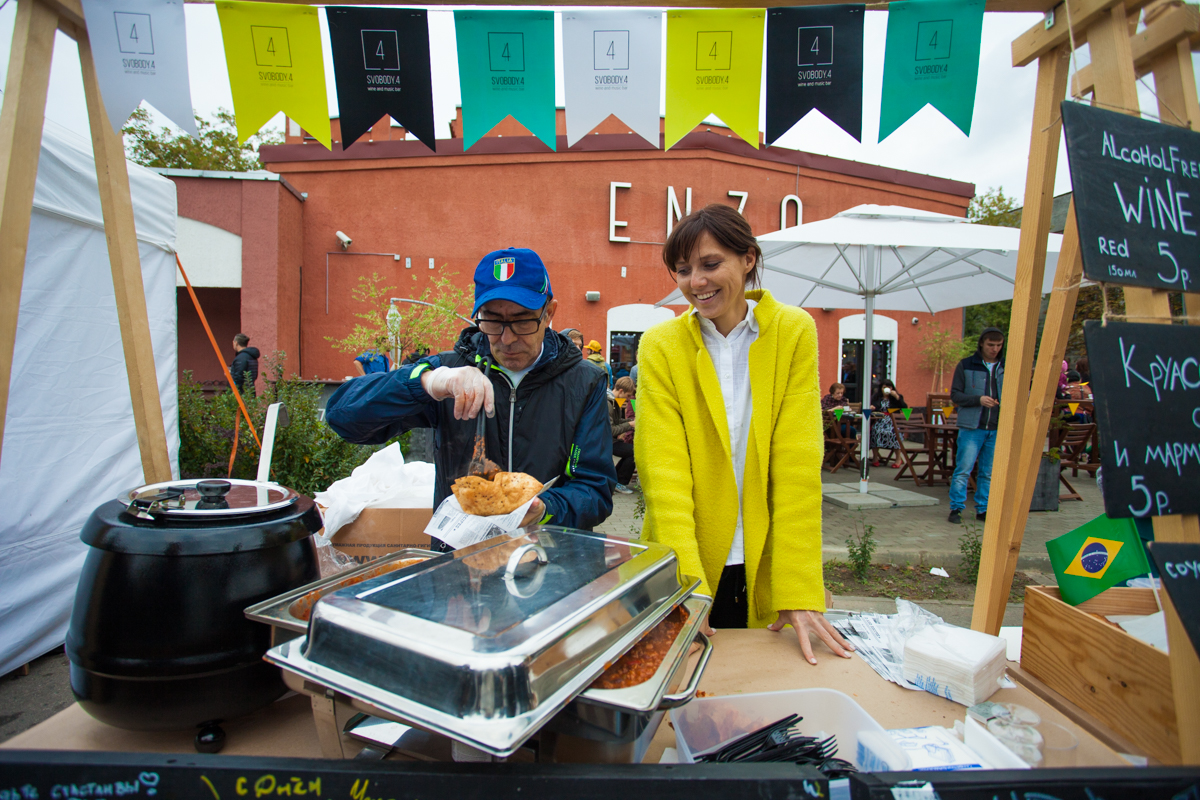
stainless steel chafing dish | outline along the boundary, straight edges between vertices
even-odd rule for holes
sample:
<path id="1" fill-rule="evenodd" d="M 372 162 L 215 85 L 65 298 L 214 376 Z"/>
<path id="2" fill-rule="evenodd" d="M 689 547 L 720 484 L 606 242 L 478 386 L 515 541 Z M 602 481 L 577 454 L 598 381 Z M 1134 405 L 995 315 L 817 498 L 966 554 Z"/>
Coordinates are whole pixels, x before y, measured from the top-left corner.
<path id="1" fill-rule="evenodd" d="M 306 635 L 271 649 L 266 658 L 282 667 L 288 684 L 317 698 L 343 698 L 357 711 L 414 725 L 447 736 L 499 757 L 511 754 L 582 692 L 584 703 L 610 710 L 635 706 L 652 714 L 659 709 L 671 678 L 676 679 L 709 600 L 701 597 L 691 613 L 692 632 L 680 635 L 656 677 L 642 686 L 619 690 L 588 690 L 591 682 L 696 589 L 698 579 L 679 579 L 674 551 L 662 545 L 626 541 L 562 528 L 542 527 L 494 539 L 333 592 L 316 603 Z M 679 703 L 693 697 L 701 665 Z"/>
<path id="2" fill-rule="evenodd" d="M 310 583 L 288 592 L 246 608 L 244 613 L 247 618 L 272 626 L 271 646 L 302 636 L 306 633 L 311 612 L 319 599 L 342 588 L 362 583 L 371 578 L 400 569 L 405 561 L 419 560 L 423 561 L 445 554 L 416 548 L 409 548 L 394 552 L 365 564 Z"/>

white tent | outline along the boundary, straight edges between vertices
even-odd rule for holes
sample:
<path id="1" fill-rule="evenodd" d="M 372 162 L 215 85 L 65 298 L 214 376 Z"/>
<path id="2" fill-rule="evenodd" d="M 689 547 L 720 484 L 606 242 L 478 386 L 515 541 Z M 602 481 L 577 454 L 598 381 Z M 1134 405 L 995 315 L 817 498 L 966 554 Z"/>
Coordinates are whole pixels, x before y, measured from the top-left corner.
<path id="1" fill-rule="evenodd" d="M 41 148 L 0 465 L 0 494 L 5 508 L 0 520 L 0 675 L 63 643 L 86 546 L 78 539 L 81 528 L 94 508 L 143 481 L 93 159 L 86 143 L 52 123 L 46 123 Z M 174 183 L 144 168 L 129 163 L 129 174 L 158 382 L 171 460 L 178 461 L 177 339 L 175 269 L 176 196 Z"/>
<path id="2" fill-rule="evenodd" d="M 782 302 L 804 307 L 865 309 L 865 338 L 861 376 L 872 375 L 872 323 L 874 310 L 937 311 L 1013 298 L 1020 229 L 973 224 L 960 217 L 898 206 L 859 205 L 832 217 L 757 237 L 764 254 L 763 286 Z M 1051 291 L 1062 235 L 1049 234 L 1043 293 Z M 869 429 L 864 423 L 861 491 L 867 491 Z M 659 302 L 659 306 L 684 302 L 678 289 Z M 863 400 L 868 402 L 872 386 L 863 381 Z"/>

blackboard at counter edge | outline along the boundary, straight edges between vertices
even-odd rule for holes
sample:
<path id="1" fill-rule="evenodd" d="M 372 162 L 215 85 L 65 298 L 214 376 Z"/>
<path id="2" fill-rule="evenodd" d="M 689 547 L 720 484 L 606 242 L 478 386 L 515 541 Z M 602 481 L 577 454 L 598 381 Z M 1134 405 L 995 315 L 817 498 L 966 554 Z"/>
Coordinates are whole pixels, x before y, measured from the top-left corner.
<path id="1" fill-rule="evenodd" d="M 38 789 L 38 800 L 51 800 L 51 786 L 134 779 L 145 773 L 155 775 L 154 796 L 145 791 L 125 797 L 141 800 L 237 800 L 236 779 L 245 777 L 248 798 L 255 798 L 254 781 L 268 773 L 279 780 L 322 780 L 322 793 L 311 800 L 353 800 L 350 791 L 358 780 L 365 797 L 394 799 L 455 797 L 459 800 L 608 800 L 625 795 L 660 800 L 819 800 L 830 797 L 828 784 L 811 769 L 788 764 L 733 764 L 655 765 L 378 762 L 191 754 L 115 753 L 88 751 L 28 751 L 0 749 L 0 787 L 9 790 L 30 786 Z M 1139 768 L 1123 767 L 945 772 L 869 773 L 851 776 L 849 789 L 854 800 L 892 800 L 892 786 L 932 784 L 943 800 L 992 800 L 1035 792 L 1065 800 L 1140 800 L 1148 796 L 1200 800 L 1200 766 Z"/>
<path id="2" fill-rule="evenodd" d="M 1190 560 L 1200 562 L 1200 544 L 1176 542 L 1151 542 L 1148 546 L 1162 581 L 1188 635 L 1194 650 L 1200 655 L 1200 576 L 1181 578 L 1172 578 L 1170 573 L 1165 569 L 1165 562 Z"/>

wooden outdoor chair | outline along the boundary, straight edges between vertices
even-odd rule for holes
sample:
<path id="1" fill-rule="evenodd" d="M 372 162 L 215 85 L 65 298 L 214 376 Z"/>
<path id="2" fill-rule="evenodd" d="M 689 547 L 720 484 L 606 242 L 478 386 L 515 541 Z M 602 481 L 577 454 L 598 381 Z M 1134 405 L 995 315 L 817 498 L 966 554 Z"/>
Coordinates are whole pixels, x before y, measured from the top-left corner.
<path id="1" fill-rule="evenodd" d="M 933 462 L 931 446 L 931 437 L 924 435 L 927 431 L 919 426 L 925 423 L 925 415 L 919 411 L 912 411 L 910 418 L 906 419 L 901 409 L 890 412 L 900 445 L 899 453 L 903 464 L 894 477 L 897 481 L 905 477 L 911 477 L 917 486 L 928 485 L 928 475 Z M 916 436 L 921 436 L 924 442 L 916 441 Z"/>
<path id="2" fill-rule="evenodd" d="M 823 411 L 825 442 L 825 459 L 824 464 L 831 474 L 845 466 L 860 467 L 860 461 L 858 452 L 859 442 L 859 436 L 857 432 L 847 435 L 842 432 L 843 423 L 853 431 L 853 417 L 848 414 L 843 416 L 842 421 L 837 420 L 831 409 Z"/>
<path id="3" fill-rule="evenodd" d="M 927 393 L 926 414 L 930 423 L 938 423 L 953 424 L 957 415 L 952 411 L 950 415 L 944 414 L 944 408 L 954 408 L 950 393 Z"/>
<path id="4" fill-rule="evenodd" d="M 1061 454 L 1059 479 L 1068 492 L 1060 495 L 1060 500 L 1083 500 L 1083 498 L 1067 480 L 1064 473 L 1068 468 L 1073 470 L 1073 477 L 1078 477 L 1078 470 L 1083 470 L 1090 475 L 1094 474 L 1099 465 L 1086 458 L 1086 450 L 1090 443 L 1096 427 L 1094 423 L 1068 425 L 1058 445 Z"/>

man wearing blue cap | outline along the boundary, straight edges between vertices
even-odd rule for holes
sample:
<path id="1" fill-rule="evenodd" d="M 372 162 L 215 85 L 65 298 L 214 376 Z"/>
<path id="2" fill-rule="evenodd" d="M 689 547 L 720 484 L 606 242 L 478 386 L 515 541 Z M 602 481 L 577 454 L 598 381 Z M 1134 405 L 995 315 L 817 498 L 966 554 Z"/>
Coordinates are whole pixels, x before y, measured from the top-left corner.
<path id="1" fill-rule="evenodd" d="M 536 500 L 522 524 L 540 522 L 588 530 L 605 520 L 612 512 L 612 491 L 616 481 L 605 375 L 583 360 L 569 339 L 549 328 L 557 306 L 544 263 L 532 249 L 511 248 L 487 254 L 475 269 L 475 326 L 463 330 L 453 349 L 389 372 L 357 378 L 341 386 L 326 405 L 326 421 L 344 440 L 376 445 L 410 429 L 435 427 L 437 444 L 434 507 L 450 494 L 452 481 L 466 474 L 472 455 L 478 413 L 486 413 L 486 455 L 505 471 L 524 472 L 544 483 L 558 476 L 559 482 Z"/>

